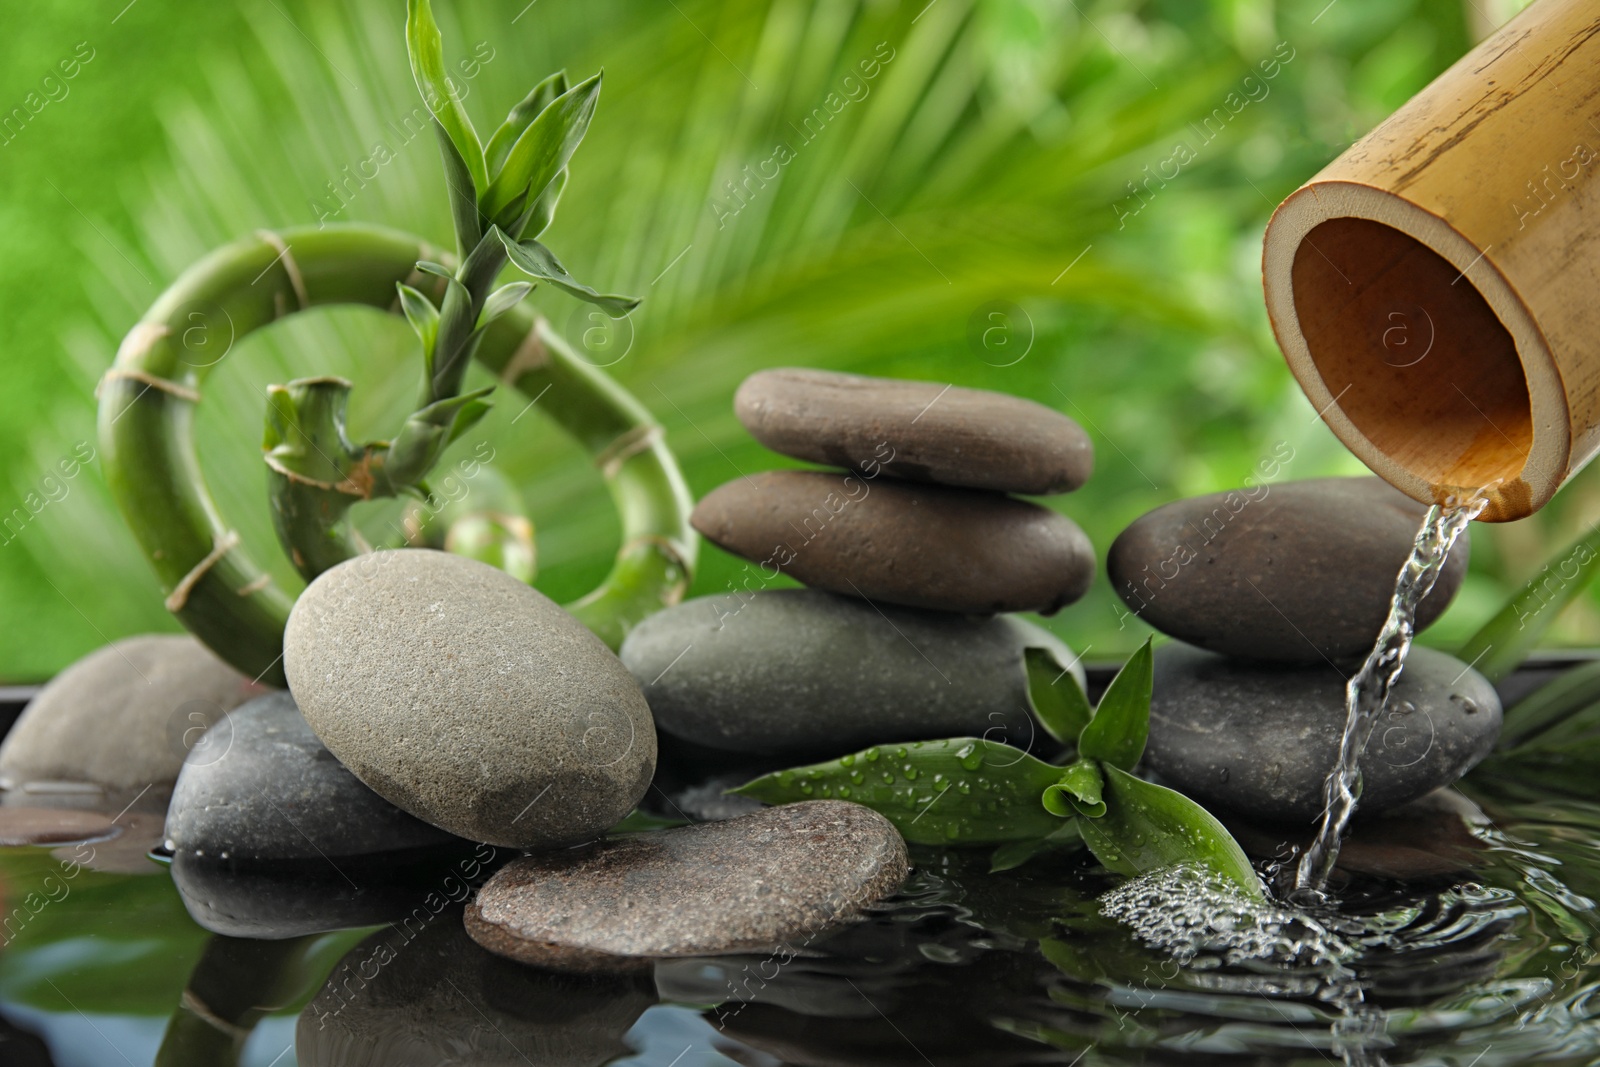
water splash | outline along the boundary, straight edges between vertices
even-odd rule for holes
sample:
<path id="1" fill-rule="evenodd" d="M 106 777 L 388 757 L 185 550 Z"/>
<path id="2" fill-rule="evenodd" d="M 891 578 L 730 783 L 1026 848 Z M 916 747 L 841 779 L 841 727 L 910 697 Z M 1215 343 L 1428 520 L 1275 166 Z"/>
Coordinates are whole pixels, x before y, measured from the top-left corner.
<path id="1" fill-rule="evenodd" d="M 1415 539 L 1411 555 L 1399 572 L 1387 619 L 1361 669 L 1346 682 L 1347 717 L 1337 762 L 1324 782 L 1324 816 L 1316 836 L 1302 856 L 1296 874 L 1293 899 L 1306 903 L 1320 902 L 1327 881 L 1336 862 L 1343 834 L 1355 811 L 1362 788 L 1359 761 L 1396 680 L 1400 675 L 1414 635 L 1414 618 L 1418 605 L 1430 592 L 1456 540 L 1489 503 L 1481 494 L 1462 502 L 1431 506 Z"/>

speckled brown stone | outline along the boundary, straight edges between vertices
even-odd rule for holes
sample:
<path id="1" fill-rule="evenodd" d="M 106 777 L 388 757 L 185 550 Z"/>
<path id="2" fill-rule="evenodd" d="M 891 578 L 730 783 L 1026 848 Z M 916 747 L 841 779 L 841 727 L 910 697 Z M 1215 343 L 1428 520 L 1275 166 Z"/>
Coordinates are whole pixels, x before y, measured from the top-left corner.
<path id="1" fill-rule="evenodd" d="M 115 825 L 108 814 L 59 808 L 37 808 L 10 806 L 0 806 L 0 845 L 9 846 L 52 844 L 103 838 L 117 831 Z"/>
<path id="2" fill-rule="evenodd" d="M 833 472 L 785 470 L 742 477 L 717 488 L 698 503 L 691 520 L 696 529 L 724 549 L 754 561 L 771 574 L 781 570 L 809 586 L 894 604 L 976 614 L 1018 611 L 1053 612 L 1078 599 L 1088 588 L 1095 566 L 1092 544 L 1072 520 L 1038 505 L 991 492 L 912 483 Z"/>
<path id="3" fill-rule="evenodd" d="M 1374 477 L 1332 478 L 1270 484 L 1176 501 L 1140 516 L 1117 537 L 1108 552 L 1107 571 L 1113 587 L 1138 617 L 1160 631 L 1196 646 L 1242 658 L 1310 664 L 1359 659 L 1369 651 L 1384 621 L 1398 571 L 1407 558 L 1427 508 Z M 1448 607 L 1468 568 L 1469 539 L 1461 537 L 1431 591 L 1418 607 L 1415 629 L 1422 631 Z"/>
<path id="4" fill-rule="evenodd" d="M 799 948 L 899 888 L 908 872 L 907 848 L 892 824 L 877 812 L 845 801 L 820 800 L 767 809 L 734 819 L 612 839 L 586 848 L 530 856 L 514 862 L 489 879 L 465 914 L 467 932 L 492 953 L 557 970 L 604 971 L 640 967 L 652 959 Z"/>
<path id="5" fill-rule="evenodd" d="M 383 799 L 416 817 L 466 839 L 518 848 L 547 847 L 592 839 L 625 817 L 649 787 L 657 756 L 653 722 L 641 689 L 612 652 L 581 623 L 545 596 L 497 568 L 473 560 L 427 549 L 373 552 L 333 567 L 311 584 L 296 603 L 285 631 L 285 670 L 305 721 L 336 758 Z"/>
<path id="6" fill-rule="evenodd" d="M 777 368 L 750 375 L 735 394 L 735 413 L 748 430 L 768 448 L 801 459 L 919 481 L 1026 494 L 1048 494 L 1077 489 L 1091 476 L 1094 450 L 1086 433 L 1072 419 L 1041 404 L 1011 395 L 929 382 L 878 378 L 810 369 Z"/>

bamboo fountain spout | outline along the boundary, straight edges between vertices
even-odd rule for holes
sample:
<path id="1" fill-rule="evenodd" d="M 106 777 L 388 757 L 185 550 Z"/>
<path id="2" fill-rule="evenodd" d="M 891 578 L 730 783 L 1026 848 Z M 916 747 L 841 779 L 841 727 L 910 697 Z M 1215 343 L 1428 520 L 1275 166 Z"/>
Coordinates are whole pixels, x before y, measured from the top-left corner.
<path id="1" fill-rule="evenodd" d="M 1539 0 L 1483 42 L 1281 204 L 1265 232 L 1263 265 L 1266 300 L 1274 331 L 1299 385 L 1339 439 L 1378 474 L 1417 500 L 1433 503 L 1483 487 L 1490 501 L 1483 519 L 1507 522 L 1534 513 L 1600 449 L 1600 6 L 1592 0 Z"/>

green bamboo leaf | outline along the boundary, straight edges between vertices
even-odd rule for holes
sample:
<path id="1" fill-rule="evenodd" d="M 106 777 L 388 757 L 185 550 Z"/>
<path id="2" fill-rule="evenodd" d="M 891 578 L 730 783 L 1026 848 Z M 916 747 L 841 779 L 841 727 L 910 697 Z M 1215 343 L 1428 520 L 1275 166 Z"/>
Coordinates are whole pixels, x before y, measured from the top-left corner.
<path id="1" fill-rule="evenodd" d="M 1234 882 L 1256 899 L 1266 899 L 1264 890 L 1242 849 L 1218 820 L 1197 803 L 1174 791 L 1142 780 L 1113 765 L 1104 765 L 1107 809 L 1102 817 L 1076 820 L 1085 842 L 1103 866 L 1117 873 L 1134 876 L 1185 863 L 1203 865 Z"/>
<path id="2" fill-rule="evenodd" d="M 429 404 L 410 415 L 390 445 L 382 471 L 386 495 L 393 495 L 418 484 L 433 467 L 444 450 L 451 442 L 486 413 L 487 406 L 482 400 L 494 390 L 492 385 L 472 392 L 450 397 Z"/>
<path id="3" fill-rule="evenodd" d="M 423 273 L 446 279 L 453 279 L 455 273 L 441 263 L 423 260 L 416 264 L 417 270 Z"/>
<path id="4" fill-rule="evenodd" d="M 1600 568 L 1600 525 L 1587 531 L 1564 549 L 1518 592 L 1511 597 L 1462 647 L 1457 654 L 1492 682 L 1498 682 L 1514 671 L 1537 645 L 1549 625 L 1590 585 Z"/>
<path id="5" fill-rule="evenodd" d="M 408 53 L 415 83 L 426 105 L 463 161 L 476 189 L 486 188 L 488 184 L 482 145 L 460 101 L 453 90 L 444 64 L 442 38 L 431 9 L 430 0 L 408 0 L 406 33 Z"/>
<path id="6" fill-rule="evenodd" d="M 1079 735 L 1078 746 L 1081 755 L 1102 760 L 1129 772 L 1137 764 L 1146 744 L 1153 679 L 1153 657 L 1149 638 L 1143 646 L 1131 656 L 1113 680 L 1101 700 L 1092 719 Z"/>
<path id="7" fill-rule="evenodd" d="M 440 148 L 453 222 L 457 234 L 458 254 L 464 256 L 481 242 L 482 224 L 477 205 L 477 182 L 457 148 L 441 125 L 436 120 L 432 125 Z"/>
<path id="8" fill-rule="evenodd" d="M 832 761 L 775 772 L 729 791 L 775 805 L 827 797 L 838 797 L 868 806 L 888 817 L 908 841 L 915 843 L 989 845 L 1044 838 L 1060 828 L 1061 821 L 1043 809 L 1039 797 L 1061 775 L 1059 769 L 1012 747 L 969 737 L 873 747 Z"/>
<path id="9" fill-rule="evenodd" d="M 1093 714 L 1087 698 L 1066 665 L 1060 664 L 1052 652 L 1044 648 L 1029 647 L 1024 650 L 1024 661 L 1027 677 L 1029 698 L 1035 715 L 1048 734 L 1063 744 L 1075 745 L 1079 734 L 1090 721 Z"/>
<path id="10" fill-rule="evenodd" d="M 520 195 L 538 195 L 563 170 L 586 133 L 594 113 L 601 86 L 602 74 L 597 74 L 564 93 L 538 114 L 511 146 L 502 166 L 481 199 L 480 206 L 485 218 L 502 221 L 502 214 Z"/>
<path id="11" fill-rule="evenodd" d="M 1095 759 L 1081 759 L 1065 769 L 1057 783 L 1046 789 L 1042 796 L 1043 807 L 1054 815 L 1069 818 L 1079 815 L 1092 819 L 1103 817 L 1107 809 L 1103 799 L 1103 777 Z"/>
<path id="12" fill-rule="evenodd" d="M 484 306 L 479 318 L 479 329 L 514 307 L 530 293 L 534 287 L 532 283 L 520 281 L 507 284 L 497 289 L 486 298 Z"/>
<path id="13" fill-rule="evenodd" d="M 996 873 L 1017 868 L 1039 856 L 1052 851 L 1082 846 L 1082 837 L 1075 820 L 1060 825 L 1058 829 L 1046 837 L 1032 840 L 1014 841 L 998 847 L 991 856 L 989 873 Z"/>
<path id="14" fill-rule="evenodd" d="M 509 236 L 492 228 L 490 232 L 498 232 L 512 264 L 532 277 L 547 281 L 574 296 L 600 307 L 614 318 L 620 318 L 639 305 L 639 298 L 611 295 L 604 295 L 572 278 L 549 249 L 537 241 L 531 239 L 518 242 Z"/>
<path id="15" fill-rule="evenodd" d="M 1502 752 L 1513 751 L 1530 743 L 1545 744 L 1550 732 L 1558 730 L 1573 719 L 1600 706 L 1600 660 L 1564 672 L 1505 711 L 1497 750 Z"/>
<path id="16" fill-rule="evenodd" d="M 432 353 L 437 336 L 439 320 L 439 312 L 423 293 L 403 283 L 397 283 L 400 299 L 405 316 L 421 340 L 424 352 Z"/>
<path id="17" fill-rule="evenodd" d="M 485 149 L 486 167 L 491 177 L 499 173 L 512 146 L 535 118 L 554 100 L 568 91 L 565 71 L 560 71 L 541 81 L 525 98 L 512 108 L 506 119 L 494 133 Z"/>
<path id="18" fill-rule="evenodd" d="M 514 223 L 510 233 L 517 238 L 535 238 L 547 229 L 552 219 L 568 180 L 568 170 L 563 170 L 557 176 L 542 192 L 532 205 Z"/>

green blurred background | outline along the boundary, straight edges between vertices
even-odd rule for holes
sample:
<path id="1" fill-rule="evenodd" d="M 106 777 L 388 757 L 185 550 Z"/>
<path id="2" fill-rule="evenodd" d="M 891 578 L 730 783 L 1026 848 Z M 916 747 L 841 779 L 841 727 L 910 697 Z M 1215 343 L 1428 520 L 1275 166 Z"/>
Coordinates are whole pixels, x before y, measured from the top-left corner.
<path id="1" fill-rule="evenodd" d="M 697 495 L 745 472 L 786 464 L 749 440 L 730 413 L 734 387 L 756 368 L 795 364 L 948 382 L 1029 396 L 1078 418 L 1096 439 L 1097 475 L 1081 492 L 1048 502 L 1078 520 L 1101 550 L 1136 515 L 1176 497 L 1236 486 L 1285 441 L 1295 452 L 1284 479 L 1363 471 L 1317 420 L 1285 369 L 1265 322 L 1259 278 L 1260 235 L 1274 205 L 1522 5 L 1515 0 L 769 0 L 514 0 L 466 5 L 436 0 L 451 62 L 465 61 L 466 106 L 484 128 L 547 71 L 607 72 L 600 108 L 547 241 L 578 276 L 605 290 L 644 295 L 631 338 L 591 330 L 581 305 L 540 290 L 533 299 L 657 413 Z M 153 0 L 55 1 L 8 21 L 0 66 L 0 112 L 25 111 L 0 137 L 0 351 L 0 516 L 32 499 L 43 505 L 20 532 L 0 532 L 0 681 L 38 681 L 108 639 L 175 626 L 92 466 L 71 480 L 46 481 L 61 460 L 93 441 L 94 388 L 126 330 L 175 274 L 213 246 L 254 230 L 332 219 L 382 222 L 450 243 L 436 146 L 398 126 L 417 103 L 402 45 L 402 0 L 313 4 L 297 0 L 180 5 Z M 384 437 L 416 395 L 421 371 L 413 337 L 400 321 L 350 311 L 304 317 L 232 347 L 223 329 L 200 423 L 202 458 L 223 511 L 261 558 L 274 557 L 259 450 L 265 385 L 314 372 L 354 379 L 353 437 Z M 506 473 L 526 492 L 539 533 L 541 589 L 569 599 L 598 582 L 616 549 L 617 525 L 598 477 L 578 450 L 507 397 L 485 425 Z M 1584 474 L 1538 517 L 1474 532 L 1473 572 L 1455 607 L 1426 639 L 1457 642 L 1556 550 L 1600 516 L 1600 480 Z M 1093 660 L 1115 658 L 1143 640 L 1138 622 L 1121 623 L 1103 574 L 1089 597 L 1046 622 Z M 1552 644 L 1600 643 L 1598 603 L 1583 598 L 1549 632 Z M 725 185 L 771 157 L 780 142 L 794 153 L 776 179 L 735 202 Z M 725 590 L 742 565 L 708 546 L 694 592 Z M 832 92 L 847 102 L 810 141 L 798 129 Z M 1194 153 L 1171 181 L 1143 184 L 1182 143 Z M 1230 120 L 1208 140 L 1195 124 L 1222 107 Z M 873 57 L 882 65 L 872 80 L 844 80 Z"/>

